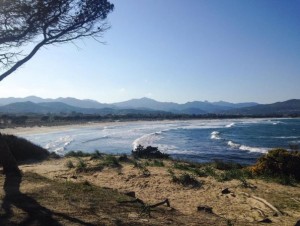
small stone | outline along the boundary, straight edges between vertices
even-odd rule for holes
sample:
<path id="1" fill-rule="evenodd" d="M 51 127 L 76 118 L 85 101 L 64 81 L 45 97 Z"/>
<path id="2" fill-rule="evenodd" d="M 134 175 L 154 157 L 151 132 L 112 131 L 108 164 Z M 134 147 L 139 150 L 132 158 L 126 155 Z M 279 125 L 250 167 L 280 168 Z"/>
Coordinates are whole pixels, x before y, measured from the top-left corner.
<path id="1" fill-rule="evenodd" d="M 124 192 L 124 194 L 130 197 L 135 198 L 136 198 L 136 195 L 134 191 L 126 191 L 128 192 Z"/>
<path id="2" fill-rule="evenodd" d="M 128 216 L 128 218 L 137 218 L 140 216 L 136 213 L 129 213 Z"/>
<path id="3" fill-rule="evenodd" d="M 203 212 L 212 214 L 213 213 L 212 208 L 213 207 L 205 206 L 198 206 L 197 209 L 199 212 Z"/>
<path id="4" fill-rule="evenodd" d="M 268 219 L 270 218 L 266 218 L 258 222 L 261 223 L 272 223 L 272 220 Z"/>
<path id="5" fill-rule="evenodd" d="M 230 194 L 232 192 L 227 188 L 224 189 L 220 192 L 223 194 Z"/>

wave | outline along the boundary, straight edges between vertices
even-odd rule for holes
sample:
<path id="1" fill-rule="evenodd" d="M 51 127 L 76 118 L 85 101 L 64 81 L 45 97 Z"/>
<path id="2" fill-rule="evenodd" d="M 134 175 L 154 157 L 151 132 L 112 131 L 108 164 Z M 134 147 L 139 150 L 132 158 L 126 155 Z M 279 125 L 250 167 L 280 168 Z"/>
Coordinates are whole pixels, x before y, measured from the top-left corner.
<path id="1" fill-rule="evenodd" d="M 238 148 L 242 145 L 232 142 L 233 141 L 228 141 L 227 143 L 230 147 L 234 148 Z"/>
<path id="2" fill-rule="evenodd" d="M 163 137 L 159 136 L 161 135 L 163 131 L 157 131 L 159 132 L 149 133 L 151 134 L 146 134 L 140 137 L 133 141 L 132 146 L 134 151 L 138 145 L 147 146 L 152 146 L 154 145 L 156 141 L 160 140 Z"/>
<path id="3" fill-rule="evenodd" d="M 253 152 L 265 153 L 269 150 L 266 148 L 256 147 L 252 147 L 235 143 L 232 141 L 228 141 L 227 143 L 231 148 L 240 149 L 238 150 Z"/>
<path id="4" fill-rule="evenodd" d="M 244 145 L 242 145 L 238 148 L 241 150 L 252 152 L 266 153 L 268 150 L 267 148 L 253 147 L 248 146 Z"/>
<path id="5" fill-rule="evenodd" d="M 211 134 L 211 139 L 218 140 L 219 140 L 222 138 L 218 135 L 220 135 L 220 132 L 216 131 L 213 131 Z"/>
<path id="6" fill-rule="evenodd" d="M 72 136 L 66 136 L 62 137 L 58 137 L 60 138 L 58 139 L 46 144 L 44 147 L 46 149 L 51 152 L 55 152 L 57 154 L 62 155 L 66 148 L 66 147 L 70 145 L 74 140 Z"/>
<path id="7" fill-rule="evenodd" d="M 231 123 L 225 126 L 226 128 L 230 128 L 234 126 L 235 124 L 236 123 Z"/>

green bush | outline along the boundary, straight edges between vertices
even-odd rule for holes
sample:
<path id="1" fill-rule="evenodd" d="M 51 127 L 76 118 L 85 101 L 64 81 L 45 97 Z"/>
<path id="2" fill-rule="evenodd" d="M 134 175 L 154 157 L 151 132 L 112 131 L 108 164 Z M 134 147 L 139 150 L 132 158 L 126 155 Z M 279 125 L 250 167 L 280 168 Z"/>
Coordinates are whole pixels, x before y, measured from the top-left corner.
<path id="1" fill-rule="evenodd" d="M 87 165 L 82 159 L 78 159 L 78 163 L 76 167 L 76 171 L 81 172 L 85 172 L 86 171 Z"/>
<path id="2" fill-rule="evenodd" d="M 200 182 L 191 175 L 187 173 L 182 174 L 178 176 L 176 176 L 174 172 L 170 169 L 168 171 L 172 179 L 172 182 L 180 184 L 186 187 L 198 188 L 202 186 L 202 183 Z"/>
<path id="3" fill-rule="evenodd" d="M 218 169 L 219 170 L 223 170 L 227 171 L 225 170 L 241 169 L 242 167 L 243 166 L 237 163 L 231 162 L 226 162 L 222 160 L 214 160 L 212 164 L 214 168 Z"/>
<path id="4" fill-rule="evenodd" d="M 88 157 L 92 155 L 89 153 L 85 153 L 81 151 L 71 151 L 67 153 L 66 152 L 65 157 Z"/>
<path id="5" fill-rule="evenodd" d="M 106 155 L 102 164 L 105 166 L 112 167 L 119 167 L 121 166 L 118 159 L 115 156 L 111 155 Z"/>
<path id="6" fill-rule="evenodd" d="M 66 167 L 70 169 L 75 167 L 74 166 L 74 165 L 72 161 L 70 160 L 69 159 L 66 163 Z"/>
<path id="7" fill-rule="evenodd" d="M 290 180 L 290 178 L 294 178 L 295 180 L 300 181 L 300 151 L 288 151 L 284 149 L 275 149 L 270 151 L 266 154 L 259 158 L 256 164 L 249 169 L 256 175 L 262 175 L 280 178 L 284 178 L 286 180 Z"/>
<path id="8" fill-rule="evenodd" d="M 140 145 L 133 151 L 132 152 L 132 156 L 135 158 L 143 158 L 148 159 L 152 158 L 165 159 L 169 158 L 169 155 L 164 153 L 160 152 L 157 147 L 155 147 L 149 146 L 145 148 L 141 145 Z"/>

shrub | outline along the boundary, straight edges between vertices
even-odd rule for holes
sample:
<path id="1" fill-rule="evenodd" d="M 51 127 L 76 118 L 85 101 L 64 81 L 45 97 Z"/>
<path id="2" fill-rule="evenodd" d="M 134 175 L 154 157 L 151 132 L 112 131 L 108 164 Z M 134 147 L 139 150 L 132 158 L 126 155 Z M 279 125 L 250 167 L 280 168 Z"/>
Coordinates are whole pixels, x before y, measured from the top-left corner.
<path id="1" fill-rule="evenodd" d="M 243 180 L 244 180 L 244 175 L 242 170 L 234 169 L 230 170 L 228 170 L 222 173 L 218 176 L 217 175 L 217 180 L 220 181 L 229 181 L 234 179 Z"/>
<path id="2" fill-rule="evenodd" d="M 17 137 L 13 135 L 8 135 L 0 134 L 0 139 L 4 139 L 4 140 L 7 144 L 12 154 L 15 158 L 18 163 L 19 163 L 23 161 L 34 160 L 32 161 L 39 160 L 44 160 L 48 158 L 50 154 L 47 150 L 39 146 L 34 144 L 27 140 L 23 138 Z"/>
<path id="3" fill-rule="evenodd" d="M 75 167 L 74 166 L 74 165 L 72 161 L 70 160 L 69 159 L 66 163 L 66 167 L 70 169 Z"/>
<path id="4" fill-rule="evenodd" d="M 160 152 L 157 147 L 155 147 L 149 146 L 145 148 L 141 145 L 140 145 L 133 151 L 132 152 L 132 156 L 135 158 L 145 158 L 147 159 L 152 158 L 165 159 L 169 158 L 169 155 L 164 153 Z"/>
<path id="5" fill-rule="evenodd" d="M 119 161 L 122 162 L 131 162 L 131 158 L 130 160 L 126 154 L 122 154 L 119 158 Z"/>
<path id="6" fill-rule="evenodd" d="M 190 171 L 191 169 L 189 165 L 181 163 L 175 162 L 173 165 L 174 168 L 177 169 L 181 170 Z"/>
<path id="7" fill-rule="evenodd" d="M 102 164 L 105 166 L 114 167 L 119 167 L 121 166 L 118 159 L 115 156 L 111 155 L 106 155 Z"/>
<path id="8" fill-rule="evenodd" d="M 82 159 L 78 159 L 78 163 L 76 167 L 76 170 L 79 172 L 84 172 L 86 170 L 87 166 L 87 165 Z"/>
<path id="9" fill-rule="evenodd" d="M 186 173 L 182 174 L 180 176 L 176 176 L 174 173 L 172 176 L 172 182 L 181 184 L 182 185 L 186 187 L 190 187 L 197 188 L 202 186 L 202 184 L 192 176 L 190 174 Z"/>
<path id="10" fill-rule="evenodd" d="M 219 170 L 226 170 L 241 169 L 242 167 L 243 166 L 237 163 L 230 162 L 226 162 L 221 160 L 214 160 L 212 166 L 213 164 L 213 167 Z"/>
<path id="11" fill-rule="evenodd" d="M 273 177 L 284 178 L 294 178 L 299 181 L 300 179 L 300 151 L 288 151 L 284 149 L 275 149 L 270 151 L 266 154 L 259 158 L 256 164 L 249 169 L 256 175 L 264 175 Z"/>
<path id="12" fill-rule="evenodd" d="M 102 154 L 97 150 L 95 152 L 91 154 L 91 160 L 95 159 L 99 159 L 102 158 Z"/>
<path id="13" fill-rule="evenodd" d="M 89 153 L 85 153 L 81 151 L 71 151 L 65 154 L 66 157 L 87 157 L 92 155 Z"/>

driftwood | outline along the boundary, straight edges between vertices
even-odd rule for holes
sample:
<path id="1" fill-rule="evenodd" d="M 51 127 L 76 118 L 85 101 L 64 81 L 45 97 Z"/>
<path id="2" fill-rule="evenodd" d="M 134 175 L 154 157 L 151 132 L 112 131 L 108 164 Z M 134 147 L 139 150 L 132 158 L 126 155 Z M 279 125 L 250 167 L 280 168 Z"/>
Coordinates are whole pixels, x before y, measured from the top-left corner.
<path id="1" fill-rule="evenodd" d="M 165 200 L 161 202 L 151 205 L 146 205 L 143 200 L 142 200 L 138 198 L 136 198 L 136 199 L 128 201 L 123 201 L 119 203 L 138 203 L 142 205 L 142 209 L 140 214 L 148 214 L 149 217 L 150 215 L 151 209 L 153 209 L 157 207 L 162 205 L 167 204 L 168 207 L 170 207 L 170 203 L 168 199 Z"/>
<path id="2" fill-rule="evenodd" d="M 263 203 L 278 214 L 278 215 L 282 215 L 282 213 L 275 207 L 264 199 L 260 198 L 256 196 L 252 196 L 254 195 L 250 196 L 258 201 L 262 202 Z"/>

